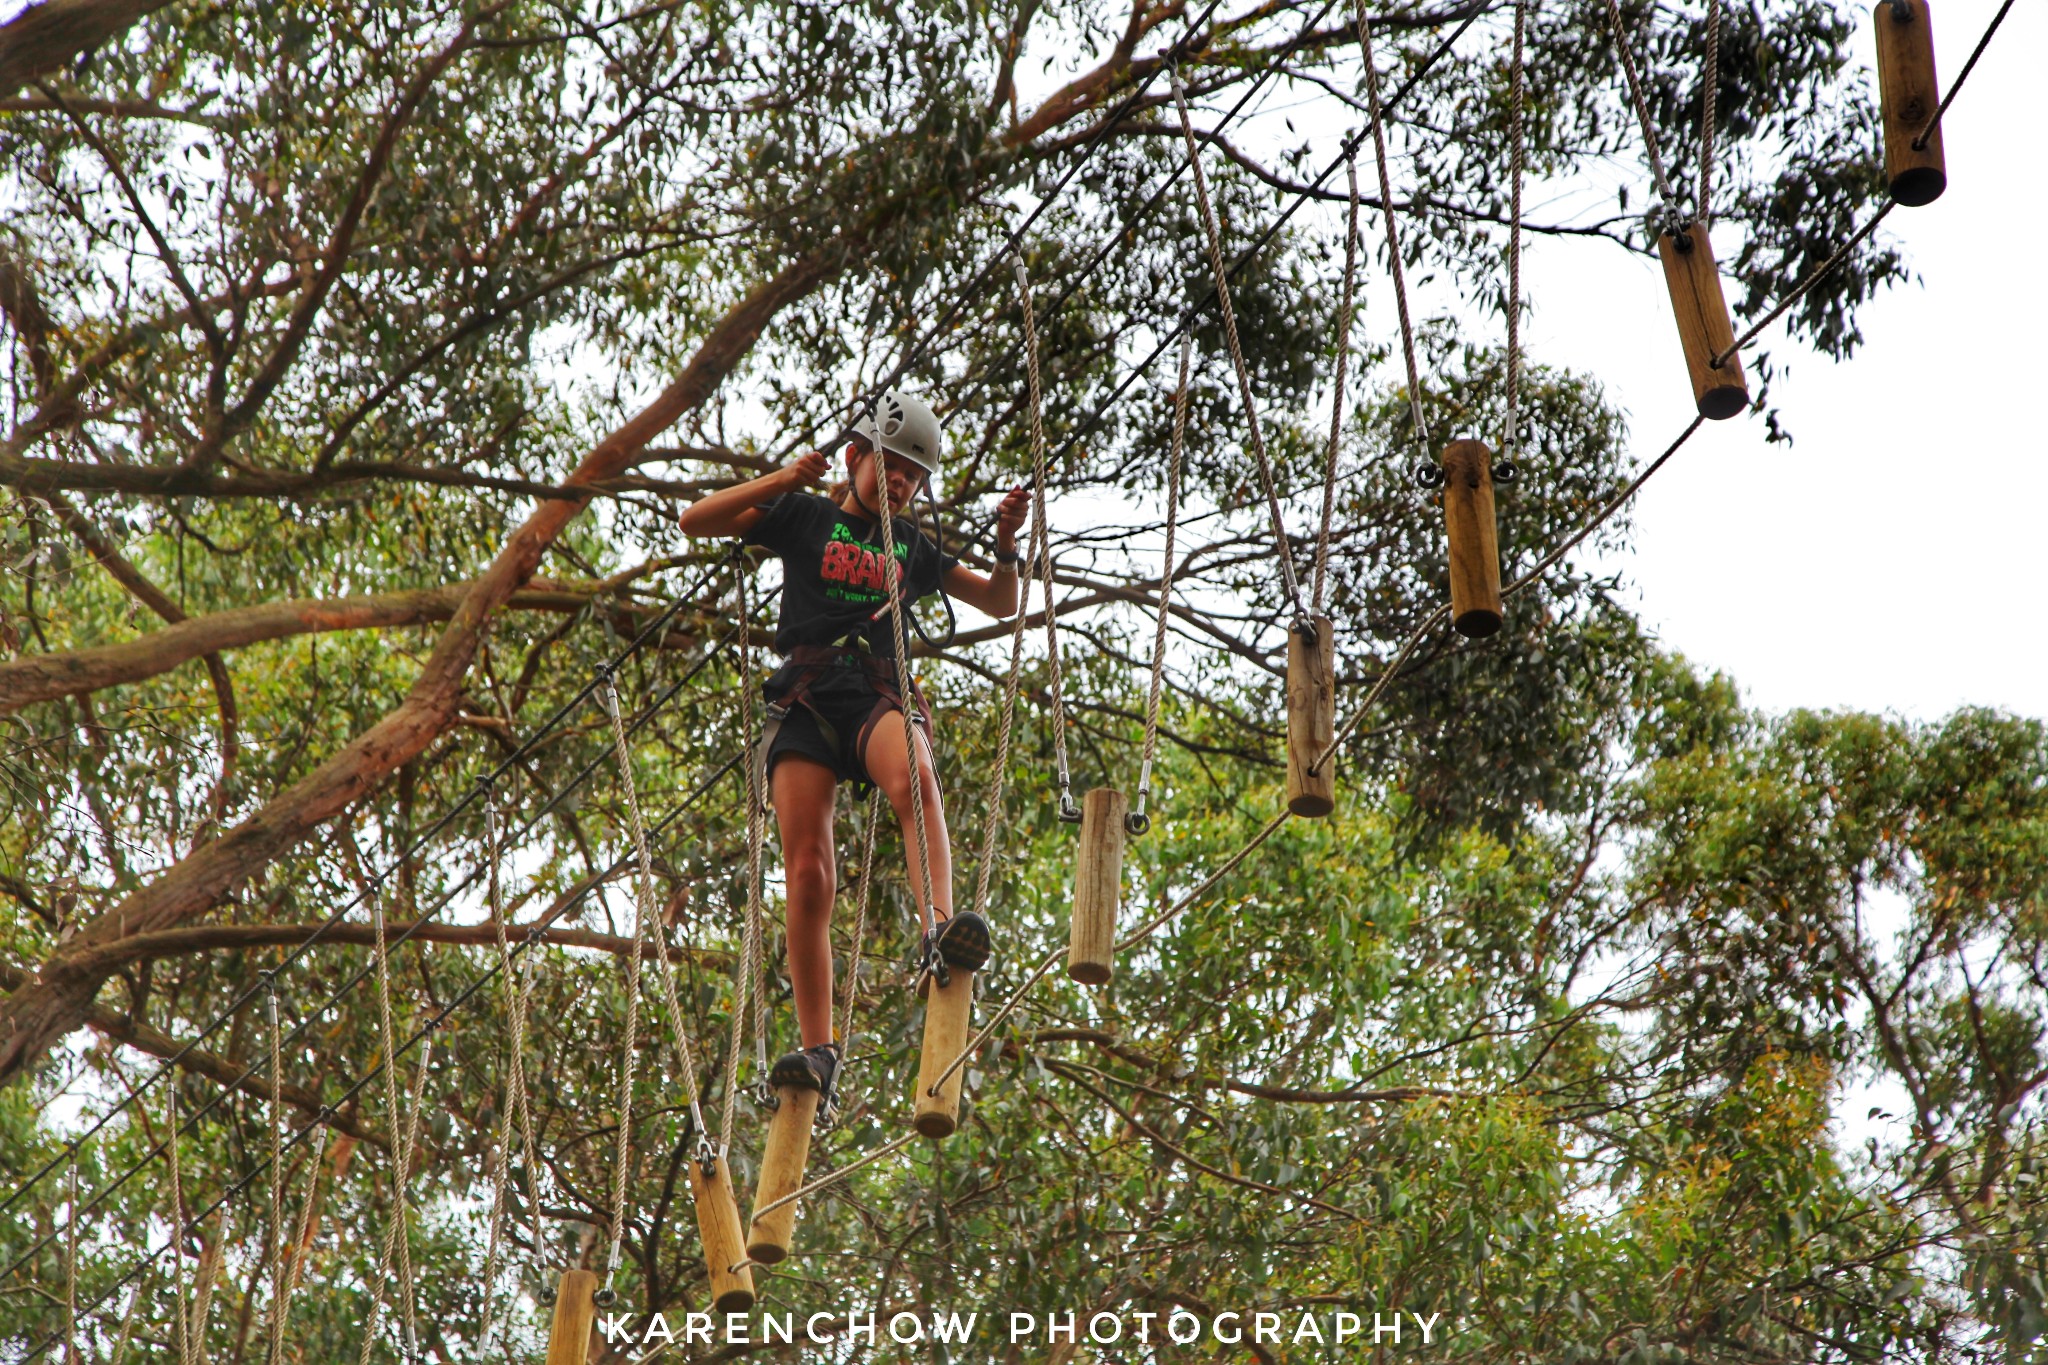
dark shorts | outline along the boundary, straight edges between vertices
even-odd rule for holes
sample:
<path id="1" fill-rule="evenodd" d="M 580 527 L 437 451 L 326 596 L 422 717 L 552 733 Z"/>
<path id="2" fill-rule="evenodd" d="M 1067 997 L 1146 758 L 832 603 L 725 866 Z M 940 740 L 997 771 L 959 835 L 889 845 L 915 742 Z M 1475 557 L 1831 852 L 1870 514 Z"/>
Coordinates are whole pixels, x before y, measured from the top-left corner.
<path id="1" fill-rule="evenodd" d="M 862 758 L 868 740 L 882 717 L 899 709 L 895 702 L 883 696 L 860 667 L 827 667 L 810 685 L 807 704 L 790 705 L 766 757 L 769 773 L 784 755 L 798 754 L 830 769 L 838 780 L 869 786 L 872 782 Z M 787 664 L 769 679 L 764 691 L 770 704 L 783 704 L 798 670 Z M 929 728 L 929 719 L 920 709 L 912 720 Z"/>

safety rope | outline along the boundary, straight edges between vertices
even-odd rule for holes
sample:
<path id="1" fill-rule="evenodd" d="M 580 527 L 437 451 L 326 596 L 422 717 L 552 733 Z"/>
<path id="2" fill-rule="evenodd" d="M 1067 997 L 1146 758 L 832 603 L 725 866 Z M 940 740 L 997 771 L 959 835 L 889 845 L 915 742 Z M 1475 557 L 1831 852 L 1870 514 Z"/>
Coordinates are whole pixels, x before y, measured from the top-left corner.
<path id="1" fill-rule="evenodd" d="M 1184 87 L 1176 73 L 1171 87 L 1190 159 L 1192 183 L 1205 236 L 1226 343 L 1230 352 L 1247 421 L 1248 439 L 1269 511 L 1284 591 L 1296 618 L 1306 616 L 1269 455 L 1265 445 L 1248 366 L 1243 353 L 1222 252 L 1220 223 L 1210 198 L 1186 101 Z"/>
<path id="2" fill-rule="evenodd" d="M 364 1325 L 357 1365 L 369 1365 L 384 1300 L 384 1286 L 388 1284 L 394 1256 L 403 1264 L 409 1234 L 402 1200 L 387 1223 L 379 1257 L 369 1314 Z M 423 1092 L 431 1057 L 432 1041 L 430 1032 L 423 1040 L 419 1060 L 409 1094 L 410 1104 L 403 1117 L 394 1119 L 392 1135 L 394 1161 L 408 1171 L 418 1146 Z M 416 1324 L 401 1323 L 407 1333 L 405 1355 L 408 1365 L 420 1365 L 424 1358 L 417 1349 Z M 396 1074 L 395 1060 L 384 1068 L 386 1075 Z"/>
<path id="3" fill-rule="evenodd" d="M 1506 432 L 1503 444 L 1505 460 L 1512 469 L 1519 457 L 1519 397 L 1522 363 L 1519 329 L 1521 306 L 1521 230 L 1526 144 L 1525 109 L 1525 31 L 1528 0 L 1515 0 L 1511 77 L 1511 189 L 1507 331 Z"/>
<path id="4" fill-rule="evenodd" d="M 1347 158 L 1348 209 L 1342 294 L 1338 317 L 1330 431 L 1326 451 L 1322 508 L 1315 550 L 1311 615 L 1322 616 L 1334 507 L 1339 446 L 1343 423 L 1350 342 L 1354 321 L 1354 290 L 1359 241 L 1359 196 L 1355 157 Z"/>
<path id="5" fill-rule="evenodd" d="M 1140 775 L 1128 826 L 1132 833 L 1145 833 L 1150 827 L 1148 808 L 1157 746 L 1164 677 L 1164 664 L 1175 561 L 1177 519 L 1191 373 L 1192 337 L 1184 334 L 1180 350 L 1177 385 L 1174 392 L 1160 586 L 1148 690 Z M 1320 608 L 1323 562 L 1326 553 L 1329 515 L 1327 484 L 1323 540 L 1319 543 L 1315 598 Z M 1347 308 L 1350 276 L 1347 271 Z"/>
<path id="6" fill-rule="evenodd" d="M 1355 19 L 1368 94 L 1368 110 L 1392 281 L 1394 285 L 1411 414 L 1417 443 L 1425 462 L 1418 466 L 1418 471 L 1435 471 L 1433 446 L 1423 414 L 1422 393 L 1393 194 L 1377 73 L 1371 42 L 1370 22 L 1361 4 Z"/>
<path id="7" fill-rule="evenodd" d="M 415 1287 L 410 1246 L 408 1197 L 410 1142 L 398 1141 L 394 1154 L 392 1227 L 395 1235 L 406 1352 L 411 1361 L 419 1358 Z M 380 885 L 373 883 L 369 903 L 373 921 L 375 966 L 381 1047 L 386 1058 L 396 1058 L 396 1034 L 394 1028 L 386 919 Z M 387 1107 L 391 1115 L 394 1138 L 407 1129 L 406 1111 L 401 1105 L 397 1067 L 388 1065 L 384 1071 Z M 366 1331 L 364 1360 L 367 1361 L 369 1335 Z"/>
<path id="8" fill-rule="evenodd" d="M 1652 118 L 1641 88 L 1618 0 L 1606 0 L 1606 7 L 1627 86 L 1644 140 L 1660 202 L 1658 231 L 1675 231 L 1683 226 L 1677 200 L 1666 173 Z"/>
<path id="9" fill-rule="evenodd" d="M 501 967 L 503 1003 L 511 1030 L 505 1044 L 506 1064 L 505 1098 L 500 1108 L 500 1136 L 495 1146 L 497 1167 L 485 1272 L 483 1314 L 479 1332 L 480 1352 L 488 1355 L 496 1322 L 498 1257 L 510 1175 L 510 1145 L 517 1132 L 528 1180 L 527 1206 L 534 1220 L 533 1243 L 535 1257 L 543 1256 L 546 1245 L 538 1195 L 539 1166 L 531 1116 L 530 1095 L 525 1063 L 531 972 L 521 972 L 514 963 L 505 918 L 501 872 L 503 849 L 496 792 L 486 793 L 484 805 L 488 868 L 487 896 Z"/>
<path id="10" fill-rule="evenodd" d="M 1038 558 L 1039 576 L 1045 592 L 1044 624 L 1046 628 L 1051 706 L 1059 798 L 1059 819 L 1070 824 L 1080 821 L 1080 812 L 1072 797 L 1062 685 L 1062 669 L 1056 621 L 1056 589 L 1046 508 L 1046 493 L 1049 479 L 1046 441 L 1043 427 L 1040 355 L 1034 303 L 1026 264 L 1021 254 L 1012 262 L 1020 298 L 1025 347 L 1027 394 L 1034 474 L 1032 506 L 1032 549 Z M 1029 575 L 1023 575 L 1019 590 L 1028 596 Z M 1013 639 L 1013 680 L 1017 656 Z"/>
<path id="11" fill-rule="evenodd" d="M 651 854 L 631 766 L 631 757 L 614 679 L 608 675 L 602 681 L 600 694 L 611 725 L 616 763 L 626 800 L 635 856 L 635 924 L 627 977 L 627 1011 L 621 1061 L 618 1126 L 614 1150 L 607 1270 L 602 1292 L 611 1297 L 616 1291 L 616 1277 L 622 1261 L 624 1224 L 631 1145 L 632 1091 L 638 1045 L 642 966 L 651 946 L 662 963 L 667 961 L 666 939 L 656 942 L 653 926 L 658 914 L 654 901 Z M 677 1010 L 672 1021 L 681 1057 L 692 1120 L 704 1142 L 710 1141 L 702 1119 L 695 1064 L 686 1023 Z M 742 1001 L 734 1026 L 745 1009 Z"/>
<path id="12" fill-rule="evenodd" d="M 282 1240 L 285 1230 L 284 1204 L 286 1191 L 283 1160 L 282 1031 L 275 975 L 266 970 L 266 999 L 269 1030 L 271 1091 L 269 1108 L 270 1166 L 270 1197 L 266 1233 L 266 1256 L 271 1270 L 271 1295 L 266 1365 L 281 1365 L 283 1333 L 288 1305 Z"/>
<path id="13" fill-rule="evenodd" d="M 877 445 L 870 453 L 881 507 L 878 518 L 883 538 L 884 586 L 887 595 L 899 695 L 902 703 L 901 717 L 916 845 L 918 884 L 921 889 L 920 918 L 927 931 L 936 927 L 937 915 L 921 770 L 911 714 L 917 702 L 910 674 L 908 637 L 904 623 L 903 575 L 896 559 L 893 525 L 895 513 L 889 505 L 886 470 L 881 446 Z"/>
<path id="14" fill-rule="evenodd" d="M 762 781 L 770 755 L 762 754 L 759 761 L 747 763 L 747 813 L 746 836 L 747 864 L 746 909 L 731 1043 L 727 1050 L 720 1136 L 721 1151 L 727 1148 L 732 1138 L 739 1085 L 739 1066 L 750 1008 L 760 1011 L 753 1028 L 757 1060 L 757 1082 L 763 1097 L 769 1097 L 768 1078 L 766 999 L 762 984 L 764 947 L 762 888 L 763 846 L 768 795 Z M 748 592 L 750 567 L 736 549 L 735 560 L 739 634 L 735 644 L 739 685 L 735 700 L 741 732 L 751 753 L 763 739 L 756 723 L 755 693 L 752 681 L 751 608 Z"/>
<path id="15" fill-rule="evenodd" d="M 842 1073 L 845 1053 L 851 1050 L 865 937 L 875 877 L 874 855 L 882 798 L 879 787 L 869 790 L 859 866 L 860 884 L 857 897 L 857 911 L 849 952 L 849 961 L 840 1028 L 837 1036 L 842 1046 Z M 834 1085 L 834 1101 L 842 1110 L 846 1107 L 839 1085 Z"/>
<path id="16" fill-rule="evenodd" d="M 65 1261 L 65 1331 L 66 1365 L 78 1365 L 77 1324 L 78 1220 L 76 1216 L 78 1194 L 76 1162 L 74 1158 L 69 1169 L 67 1183 L 67 1216 L 69 1233 Z"/>
<path id="17" fill-rule="evenodd" d="M 1705 63 L 1703 81 L 1700 145 L 1700 162 L 1695 220 L 1704 227 L 1711 222 L 1711 189 L 1713 165 L 1712 155 L 1715 134 L 1721 13 L 1721 0 L 1707 0 L 1708 8 Z"/>
<path id="18" fill-rule="evenodd" d="M 193 1365 L 193 1346 L 190 1340 L 191 1328 L 187 1299 L 184 1242 L 186 1225 L 179 1146 L 179 1122 L 177 1085 L 166 1086 L 168 1137 L 168 1169 L 170 1185 L 171 1237 L 174 1256 L 173 1284 L 174 1328 L 180 1365 Z"/>
<path id="19" fill-rule="evenodd" d="M 996 750 L 985 805 L 984 824 L 972 907 L 978 915 L 986 913 L 1003 820 L 1003 806 L 1017 697 L 1022 673 L 1022 651 L 1035 558 L 1045 522 L 1042 505 L 1045 494 L 1043 478 L 1034 480 L 1033 502 L 1036 527 L 1033 540 L 1020 555 L 1017 567 L 1018 596 L 1010 633 L 1010 659 L 999 707 Z M 1045 586 L 1049 620 L 1054 586 L 1048 581 Z"/>
<path id="20" fill-rule="evenodd" d="M 145 1292 L 147 1276 L 131 1289 L 129 1304 L 124 1313 L 113 1354 L 108 1365 L 122 1365 L 132 1334 L 139 1307 Z"/>

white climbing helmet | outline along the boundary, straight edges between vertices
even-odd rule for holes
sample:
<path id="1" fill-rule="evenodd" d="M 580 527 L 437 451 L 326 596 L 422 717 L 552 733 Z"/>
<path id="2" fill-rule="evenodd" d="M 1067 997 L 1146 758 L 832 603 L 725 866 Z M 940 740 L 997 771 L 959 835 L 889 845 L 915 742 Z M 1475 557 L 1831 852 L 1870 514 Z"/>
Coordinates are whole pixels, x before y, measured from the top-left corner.
<path id="1" fill-rule="evenodd" d="M 853 431 L 871 445 L 910 460 L 935 479 L 939 472 L 940 425 L 937 418 L 926 403 L 893 387 L 881 393 L 872 412 L 864 414 L 853 423 Z"/>

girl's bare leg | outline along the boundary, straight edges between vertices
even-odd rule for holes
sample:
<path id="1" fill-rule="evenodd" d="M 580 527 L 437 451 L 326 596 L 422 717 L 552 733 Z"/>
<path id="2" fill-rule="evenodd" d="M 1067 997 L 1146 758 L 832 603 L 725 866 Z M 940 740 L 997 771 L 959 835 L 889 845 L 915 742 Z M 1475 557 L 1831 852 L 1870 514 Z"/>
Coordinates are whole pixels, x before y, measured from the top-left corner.
<path id="1" fill-rule="evenodd" d="M 833 814 L 837 775 L 827 767 L 796 754 L 785 754 L 777 760 L 769 780 L 782 844 L 786 891 L 787 955 L 803 1048 L 832 1042 L 833 964 L 829 932 L 836 888 Z"/>
<path id="2" fill-rule="evenodd" d="M 913 892 L 921 895 L 917 858 L 918 832 L 911 802 L 911 778 L 906 760 L 902 713 L 891 711 L 876 723 L 863 753 L 863 761 L 871 778 L 895 811 L 901 825 Z M 932 894 L 941 919 L 951 916 L 953 907 L 952 868 L 949 839 L 940 791 L 933 773 L 929 745 L 922 726 L 912 726 L 917 742 L 918 766 L 931 868 Z"/>

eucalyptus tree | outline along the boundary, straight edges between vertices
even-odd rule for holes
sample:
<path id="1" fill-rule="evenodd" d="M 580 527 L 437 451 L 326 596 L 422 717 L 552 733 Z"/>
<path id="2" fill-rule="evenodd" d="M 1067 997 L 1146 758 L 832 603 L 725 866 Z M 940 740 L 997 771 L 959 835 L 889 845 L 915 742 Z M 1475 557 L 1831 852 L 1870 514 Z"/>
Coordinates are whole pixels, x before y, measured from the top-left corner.
<path id="1" fill-rule="evenodd" d="M 44 1150 L 43 1104 L 74 1084 L 100 1100 L 137 1075 L 138 1057 L 178 1054 L 189 1109 L 226 1094 L 192 1139 L 195 1190 L 219 1192 L 266 1121 L 242 1077 L 262 1036 L 252 999 L 217 1036 L 198 1032 L 340 906 L 383 903 L 419 925 L 394 984 L 407 1020 L 454 999 L 493 959 L 476 916 L 487 848 L 475 783 L 510 754 L 517 782 L 498 784 L 511 815 L 538 815 L 508 859 L 509 915 L 572 905 L 537 984 L 546 1170 L 518 1172 L 512 1224 L 532 1267 L 601 1254 L 625 906 L 610 906 L 623 827 L 608 726 L 583 694 L 622 640 L 660 623 L 620 676 L 628 705 L 670 697 L 636 736 L 640 785 L 655 810 L 674 806 L 746 745 L 732 576 L 666 530 L 669 507 L 837 435 L 859 393 L 906 375 L 948 414 L 947 474 L 935 492 L 944 535 L 973 560 L 978 508 L 1030 467 L 1012 250 L 1026 261 L 1040 316 L 1077 768 L 1107 777 L 1128 766 L 1174 383 L 1164 366 L 1133 372 L 1192 310 L 1197 356 L 1188 454 L 1188 538 L 1174 600 L 1168 821 L 1204 831 L 1151 871 L 1162 894 L 1228 849 L 1230 814 L 1263 791 L 1285 624 L 1241 413 L 1188 194 L 1169 81 L 1186 81 L 1228 248 L 1248 366 L 1269 424 L 1279 495 L 1305 554 L 1319 498 L 1333 347 L 1391 355 L 1392 318 L 1336 341 L 1344 213 L 1336 136 L 1248 135 L 1245 97 L 1315 100 L 1321 128 L 1362 131 L 1363 90 L 1354 19 L 1340 5 L 297 5 L 279 13 L 175 3 L 34 80 L 0 114 L 13 211 L 0 232 L 11 419 L 0 442 L 8 489 L 0 706 L 9 716 L 0 1079 L 24 1151 Z M 1446 889 L 1474 857 L 1517 896 L 1572 877 L 1558 824 L 1610 808 L 1657 653 L 1595 580 L 1569 564 L 1537 583 L 1483 648 L 1429 638 L 1345 757 L 1360 826 L 1332 842 L 1328 866 L 1386 869 L 1275 1008 L 1332 1044 L 1372 1031 L 1386 1057 L 1456 1057 L 1463 1072 L 1404 1081 L 1373 1101 L 1405 1107 L 1361 1127 L 1355 1104 L 1302 1101 L 1269 1122 L 1267 1185 L 1307 1171 L 1288 1144 L 1350 1143 L 1355 1210 L 1394 1193 L 1370 1152 L 1505 1143 L 1526 1239 L 1565 1237 L 1554 1216 L 1594 1119 L 1562 1129 L 1552 1090 L 1623 1128 L 1599 1150 L 1639 1150 L 1649 1108 L 1621 1080 L 1629 1053 L 1572 994 L 1575 978 L 1546 959 L 1514 1008 L 1513 1043 L 1452 1043 L 1505 1003 L 1472 986 L 1469 1015 L 1416 988 L 1435 972 L 1520 972 L 1560 927 L 1508 918 L 1419 965 L 1367 968 L 1347 945 L 1399 903 L 1487 904 Z M 1424 330 L 1424 408 L 1437 431 L 1498 432 L 1505 414 L 1497 336 L 1458 337 L 1454 319 L 1498 315 L 1508 208 L 1511 8 L 1400 8 L 1371 16 L 1387 91 L 1396 204 L 1419 302 L 1446 315 Z M 1740 314 L 1758 316 L 1846 235 L 1879 193 L 1871 97 L 1850 63 L 1853 18 L 1821 2 L 1723 14 L 1716 100 L 1718 224 Z M 394 1116 L 335 1105 L 382 1055 L 367 988 L 325 1003 L 362 964 L 366 917 L 358 907 L 278 981 L 287 1019 L 287 1104 L 333 1126 L 324 1215 L 350 1231 L 310 1301 L 312 1339 L 352 1350 L 388 1191 L 343 1193 L 350 1153 L 388 1153 Z M 1371 679 L 1431 609 L 1445 573 L 1436 515 L 1401 473 L 1419 454 L 1406 393 L 1371 387 L 1347 407 L 1332 557 L 1345 682 Z M 1085 1161 L 1113 1112 L 1150 1218 L 1250 1233 L 1257 1205 L 1218 1213 L 1217 1193 L 1172 1157 L 1192 1110 L 1170 1132 L 1085 1071 L 1006 1044 L 1005 1060 L 1051 1088 L 987 1096 L 969 1189 L 1010 1189 L 989 1153 L 1015 1151 L 1039 1200 L 1063 1175 L 1031 1146 L 1055 1110 Z M 1575 527 L 1620 485 L 1627 434 L 1592 378 L 1531 364 L 1522 374 L 1521 478 L 1503 503 L 1503 547 L 1511 574 Z M 1640 155 L 1606 14 L 1596 7 L 1533 17 L 1525 89 L 1531 170 L 1564 186 Z M 692 944 L 692 1019 L 713 1037 L 730 1012 L 743 803 L 727 781 L 665 828 L 659 869 L 669 914 Z M 495 1050 L 510 1022 L 488 989 L 473 1038 L 437 1052 L 421 1194 L 451 1275 L 481 1254 L 466 1233 L 480 1157 L 503 1139 Z M 1114 1004 L 1211 1068 L 1144 1072 L 1154 1090 L 1192 1075 L 1335 1074 L 1326 1085 L 1244 1083 L 1339 1095 L 1379 1062 L 1313 1048 L 1261 1055 L 1247 1017 L 1217 1026 L 1170 974 Z M 983 781 L 1008 628 L 966 623 L 934 680 L 948 729 L 949 791 Z M 1691 145 L 1703 97 L 1704 16 L 1622 7 L 1663 147 Z M 695 1262 L 676 1237 L 675 1164 L 643 1171 L 628 1268 L 649 1311 L 688 1300 Z M 1013 1266 L 1102 1254 L 1080 1211 L 978 1195 L 974 1245 L 1008 1246 Z M 1905 271 L 1881 234 L 1791 314 L 1796 333 L 1846 356 L 1859 304 Z M 1484 1266 L 1500 1241 L 1372 1249 L 1352 1267 Z M 1527 223 L 1524 232 L 1606 236 L 1640 250 L 1642 205 Z M 1061 878 L 1058 841 L 1022 820 L 1010 876 L 1048 895 Z M 1207 1302 L 1279 1263 L 1226 1248 L 1178 1291 Z M 89 1157 L 92 1173 L 153 1147 L 153 1090 Z M 903 1220 L 828 1206 L 849 1251 L 902 1246 Z M 1301 863 L 1266 887 L 1271 932 L 1299 921 L 1318 896 Z M 1156 967 L 1239 988 L 1206 954 L 1234 945 L 1226 920 Z M 1457 1109 L 1464 1081 L 1505 1093 L 1526 1068 L 1564 1068 L 1524 1103 Z M 1042 790 L 1050 735 L 1027 704 L 1020 801 Z M 1053 941 L 1052 904 L 999 906 L 1024 945 Z M 221 1263 L 243 1265 L 256 1219 L 200 1232 Z M 1097 1029 L 1099 1005 L 1061 998 L 1043 1029 Z M 154 1206 L 127 1186 L 109 1216 L 133 1236 Z M 1821 1161 L 1812 1130 L 1788 1131 L 1785 1163 Z M 904 1060 L 893 1020 L 877 1034 L 877 1073 Z M 1768 1279 L 1779 1262 L 1745 1262 L 1730 1284 Z M 646 1113 L 674 1100 L 642 1069 Z M 1610 1227 L 1585 1257 L 1626 1256 Z M 916 1205 L 928 1219 L 958 1212 L 946 1197 Z"/>

